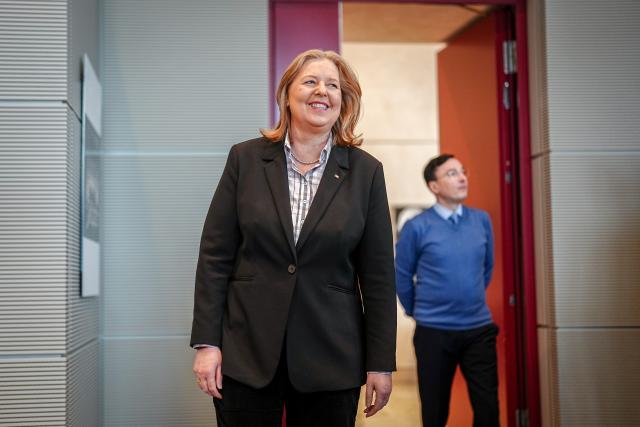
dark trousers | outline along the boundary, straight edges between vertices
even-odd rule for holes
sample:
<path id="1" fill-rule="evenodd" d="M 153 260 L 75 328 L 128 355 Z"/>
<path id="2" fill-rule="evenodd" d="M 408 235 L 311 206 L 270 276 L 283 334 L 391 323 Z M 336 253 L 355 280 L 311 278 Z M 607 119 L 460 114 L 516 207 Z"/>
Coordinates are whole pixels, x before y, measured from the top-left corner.
<path id="1" fill-rule="evenodd" d="M 494 323 L 483 327 L 462 331 L 441 330 L 417 325 L 414 337 L 414 343 L 417 360 L 419 390 L 422 407 L 423 427 L 445 427 L 448 417 L 452 384 L 458 364 L 467 383 L 470 400 L 474 414 L 473 427 L 499 427 L 498 381 L 497 370 L 496 337 L 499 329 Z"/>
<path id="2" fill-rule="evenodd" d="M 302 393 L 294 388 L 289 380 L 286 363 L 285 350 L 274 378 L 265 388 L 255 389 L 226 376 L 223 377 L 222 400 L 213 398 L 216 414 L 218 427 L 280 427 L 283 414 L 283 407 L 286 407 L 286 427 L 354 427 L 360 391 L 360 387 L 346 390 Z"/>

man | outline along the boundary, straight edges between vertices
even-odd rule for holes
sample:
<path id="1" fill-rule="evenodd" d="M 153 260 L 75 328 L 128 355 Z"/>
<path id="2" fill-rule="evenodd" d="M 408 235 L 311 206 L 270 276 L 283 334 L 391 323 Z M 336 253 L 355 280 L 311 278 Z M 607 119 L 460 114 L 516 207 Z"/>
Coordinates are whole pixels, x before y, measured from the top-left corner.
<path id="1" fill-rule="evenodd" d="M 498 331 L 487 305 L 485 291 L 490 281 L 493 267 L 493 239 L 491 222 L 487 212 L 461 205 L 468 195 L 468 177 L 462 165 L 452 154 L 443 154 L 431 160 L 423 171 L 426 184 L 438 201 L 435 205 L 406 223 L 401 232 L 396 251 L 396 271 L 397 293 L 405 312 L 416 320 L 414 343 L 417 359 L 419 388 L 424 427 L 444 427 L 447 423 L 452 382 L 458 365 L 467 382 L 470 399 L 474 413 L 474 427 L 490 427 L 499 426 L 496 338 Z"/>

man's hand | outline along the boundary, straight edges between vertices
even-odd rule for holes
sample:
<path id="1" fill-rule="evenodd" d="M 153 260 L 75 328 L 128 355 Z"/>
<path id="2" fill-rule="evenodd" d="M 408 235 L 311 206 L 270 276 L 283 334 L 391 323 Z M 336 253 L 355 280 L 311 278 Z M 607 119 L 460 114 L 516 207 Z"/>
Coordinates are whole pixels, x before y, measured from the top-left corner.
<path id="1" fill-rule="evenodd" d="M 365 408 L 364 412 L 367 418 L 374 415 L 388 403 L 392 389 L 392 375 L 380 373 L 368 373 L 367 376 L 365 400 Z M 375 393 L 375 402 L 372 401 Z"/>
<path id="2" fill-rule="evenodd" d="M 193 370 L 196 376 L 198 387 L 205 393 L 218 399 L 222 399 L 219 389 L 222 389 L 222 374 L 221 370 L 222 360 L 222 355 L 219 347 L 204 347 L 196 350 L 196 354 L 194 359 Z"/>

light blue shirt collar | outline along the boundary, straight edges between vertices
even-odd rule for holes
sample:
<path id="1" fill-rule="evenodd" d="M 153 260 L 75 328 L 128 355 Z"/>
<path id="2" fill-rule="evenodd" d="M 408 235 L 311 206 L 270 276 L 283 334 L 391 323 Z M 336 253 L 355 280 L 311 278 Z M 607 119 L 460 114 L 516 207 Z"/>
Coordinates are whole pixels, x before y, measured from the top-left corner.
<path id="1" fill-rule="evenodd" d="M 438 203 L 436 203 L 433 207 L 435 211 L 439 216 L 445 220 L 448 220 L 454 213 L 458 215 L 460 218 L 463 214 L 463 207 L 461 203 L 455 211 L 455 212 L 452 210 Z"/>

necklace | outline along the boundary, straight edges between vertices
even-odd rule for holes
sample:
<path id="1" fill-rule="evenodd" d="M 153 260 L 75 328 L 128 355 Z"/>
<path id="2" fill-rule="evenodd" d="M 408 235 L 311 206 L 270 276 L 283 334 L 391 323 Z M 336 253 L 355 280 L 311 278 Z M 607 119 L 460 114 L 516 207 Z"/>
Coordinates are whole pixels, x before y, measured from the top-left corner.
<path id="1" fill-rule="evenodd" d="M 312 165 L 320 162 L 320 158 L 314 161 L 308 162 L 303 161 L 297 158 L 294 153 L 292 149 L 290 152 L 292 158 L 297 162 L 303 165 Z"/>

